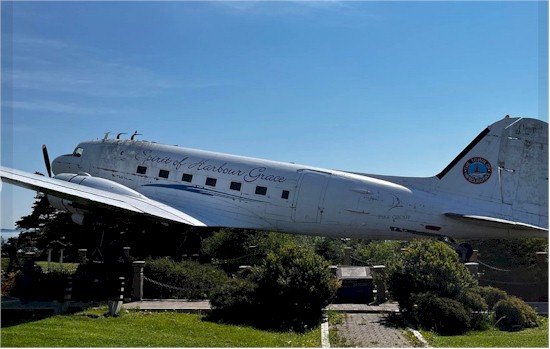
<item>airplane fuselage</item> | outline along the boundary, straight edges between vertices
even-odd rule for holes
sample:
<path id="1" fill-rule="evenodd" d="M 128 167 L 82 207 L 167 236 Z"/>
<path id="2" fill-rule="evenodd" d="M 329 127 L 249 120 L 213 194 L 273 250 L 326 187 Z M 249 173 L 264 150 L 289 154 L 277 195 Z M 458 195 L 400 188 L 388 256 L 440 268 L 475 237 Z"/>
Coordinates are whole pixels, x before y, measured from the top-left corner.
<path id="1" fill-rule="evenodd" d="M 414 179 L 408 179 L 408 186 L 369 176 L 288 163 L 271 161 L 164 145 L 144 141 L 106 139 L 80 143 L 73 154 L 59 157 L 53 163 L 54 173 L 74 173 L 83 172 L 119 183 L 148 197 L 166 204 L 189 214 L 210 226 L 233 227 L 340 237 L 359 237 L 369 239 L 409 239 L 421 236 L 450 236 L 454 238 L 503 237 L 503 230 L 469 224 L 446 217 L 442 213 L 453 208 L 476 204 L 473 199 L 440 191 L 435 193 L 424 190 L 432 187 L 428 178 L 422 181 L 424 188 L 417 188 Z M 486 211 L 499 211 L 501 205 L 484 202 Z"/>

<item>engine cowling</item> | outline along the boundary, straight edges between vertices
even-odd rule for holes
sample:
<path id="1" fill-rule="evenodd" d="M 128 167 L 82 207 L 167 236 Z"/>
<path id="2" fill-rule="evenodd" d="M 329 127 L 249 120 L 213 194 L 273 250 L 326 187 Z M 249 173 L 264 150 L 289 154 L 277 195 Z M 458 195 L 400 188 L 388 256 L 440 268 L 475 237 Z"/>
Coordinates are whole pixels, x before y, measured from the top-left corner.
<path id="1" fill-rule="evenodd" d="M 80 173 L 76 174 L 70 173 L 62 173 L 54 176 L 53 178 L 89 187 L 106 191 L 117 194 L 135 197 L 144 197 L 141 194 L 125 186 L 110 180 L 98 177 L 94 177 L 87 173 Z M 46 196 L 52 207 L 72 213 L 71 217 L 74 222 L 80 225 L 83 224 L 86 213 L 88 213 L 85 206 L 81 204 L 75 204 L 70 200 L 65 199 L 50 195 Z"/>

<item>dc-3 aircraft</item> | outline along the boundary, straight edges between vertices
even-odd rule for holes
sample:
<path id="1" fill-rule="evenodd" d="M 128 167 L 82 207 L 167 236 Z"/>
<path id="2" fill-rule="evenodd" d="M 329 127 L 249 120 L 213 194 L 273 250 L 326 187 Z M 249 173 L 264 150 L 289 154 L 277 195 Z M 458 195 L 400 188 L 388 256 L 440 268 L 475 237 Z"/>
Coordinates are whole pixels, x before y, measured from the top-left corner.
<path id="1" fill-rule="evenodd" d="M 3 167 L 0 171 L 2 181 L 45 193 L 52 206 L 72 213 L 73 220 L 78 223 L 91 218 L 98 209 L 118 210 L 122 214 L 144 215 L 167 222 L 198 226 L 242 228 L 347 238 L 407 240 L 421 236 L 452 239 L 472 239 L 548 237 L 548 123 L 537 119 L 506 117 L 485 128 L 447 167 L 436 176 L 424 178 L 400 177 L 348 172 L 197 150 L 132 139 L 106 138 L 80 143 L 71 154 L 57 157 L 50 168 L 47 150 L 43 147 L 46 164 L 50 177 L 52 168 L 55 176 L 51 178 Z M 464 259 L 471 255 L 471 247 L 465 244 L 455 246 Z"/>

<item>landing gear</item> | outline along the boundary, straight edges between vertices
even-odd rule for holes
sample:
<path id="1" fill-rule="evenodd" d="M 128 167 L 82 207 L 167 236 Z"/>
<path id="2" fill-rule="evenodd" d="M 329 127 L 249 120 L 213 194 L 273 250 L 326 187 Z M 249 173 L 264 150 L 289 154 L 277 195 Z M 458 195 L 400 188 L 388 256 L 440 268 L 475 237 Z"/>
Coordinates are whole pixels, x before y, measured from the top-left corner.
<path id="1" fill-rule="evenodd" d="M 456 253 L 458 254 L 460 262 L 465 263 L 469 261 L 473 254 L 473 249 L 471 245 L 467 243 L 462 243 L 458 244 L 452 239 L 448 237 L 442 237 L 441 240 L 450 246 L 454 248 Z"/>
<path id="2" fill-rule="evenodd" d="M 469 261 L 473 254 L 473 249 L 471 245 L 467 243 L 462 243 L 456 246 L 455 244 L 455 250 L 457 253 L 461 262 L 465 263 Z"/>

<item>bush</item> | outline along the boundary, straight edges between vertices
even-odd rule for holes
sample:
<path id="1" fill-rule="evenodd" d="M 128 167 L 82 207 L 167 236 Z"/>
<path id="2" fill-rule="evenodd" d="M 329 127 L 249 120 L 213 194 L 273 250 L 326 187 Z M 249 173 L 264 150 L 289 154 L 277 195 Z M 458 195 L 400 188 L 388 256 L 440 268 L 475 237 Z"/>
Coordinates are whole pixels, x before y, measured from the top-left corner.
<path id="1" fill-rule="evenodd" d="M 328 263 L 320 256 L 308 249 L 291 244 L 287 244 L 274 252 L 270 252 L 261 266 L 252 269 L 247 280 L 237 279 L 232 281 L 215 291 L 211 300 L 213 307 L 213 317 L 233 322 L 245 322 L 258 327 L 282 330 L 302 331 L 318 324 L 322 315 L 322 309 L 328 305 L 336 293 L 337 281 L 332 276 L 328 267 Z"/>
<path id="2" fill-rule="evenodd" d="M 501 300 L 505 299 L 508 297 L 507 293 L 503 290 L 493 287 L 489 286 L 485 286 L 483 287 L 479 287 L 477 288 L 477 292 L 481 295 L 487 304 L 489 310 L 492 310 L 497 302 Z"/>
<path id="3" fill-rule="evenodd" d="M 197 299 L 208 299 L 214 288 L 225 283 L 229 280 L 228 276 L 222 271 L 210 265 L 204 265 L 197 262 L 189 261 L 176 262 L 167 258 L 152 260 L 148 260 L 145 265 L 144 274 L 146 278 L 144 286 L 144 293 L 147 298 L 174 298 Z"/>
<path id="4" fill-rule="evenodd" d="M 457 296 L 456 300 L 463 304 L 469 312 L 470 316 L 470 329 L 477 330 L 485 330 L 490 328 L 492 323 L 491 322 L 489 314 L 487 313 L 488 305 L 478 291 L 478 287 L 473 289 L 468 289 L 464 291 Z"/>
<path id="5" fill-rule="evenodd" d="M 439 297 L 430 293 L 425 293 L 415 297 L 417 304 L 415 314 L 417 321 L 422 328 L 433 331 L 442 335 L 457 335 L 465 333 L 470 327 L 470 311 L 461 303 L 452 299 L 444 297 Z"/>
<path id="6" fill-rule="evenodd" d="M 8 274 L 2 271 L 1 280 L 1 292 L 2 296 L 18 296 L 17 292 L 18 290 L 18 286 L 22 277 L 22 271 L 12 272 Z"/>
<path id="7" fill-rule="evenodd" d="M 402 254 L 401 259 L 389 268 L 388 287 L 394 299 L 398 302 L 400 307 L 405 310 L 411 310 L 414 303 L 413 299 L 414 295 L 429 292 L 442 297 L 454 298 L 467 289 L 477 285 L 477 282 L 464 265 L 459 262 L 457 254 L 453 249 L 442 242 L 430 240 L 417 240 L 410 243 Z"/>
<path id="8" fill-rule="evenodd" d="M 210 299 L 210 303 L 212 307 L 212 317 L 219 321 L 224 321 L 232 323 L 245 323 L 251 319 L 254 319 L 258 315 L 254 313 L 257 309 L 256 299 L 255 294 L 257 285 L 249 280 L 235 278 L 220 286 L 213 291 Z"/>
<path id="9" fill-rule="evenodd" d="M 537 326 L 537 315 L 533 308 L 532 308 L 522 300 L 516 297 L 510 296 L 508 298 L 498 301 L 494 308 L 494 315 L 496 322 L 495 324 L 499 329 L 508 331 Z"/>
<path id="10" fill-rule="evenodd" d="M 400 256 L 400 252 L 404 245 L 404 241 L 367 241 L 369 242 L 359 244 L 353 254 L 357 255 L 360 260 L 367 262 L 371 265 L 384 265 L 388 266 L 394 263 L 396 258 Z"/>
<path id="11" fill-rule="evenodd" d="M 337 287 L 337 282 L 330 272 L 328 262 L 311 250 L 291 244 L 282 247 L 278 251 L 269 253 L 263 265 L 252 272 L 251 278 L 258 284 L 257 295 L 258 304 L 263 314 L 271 314 L 266 326 L 278 328 L 292 329 L 296 331 L 303 331 L 308 327 L 318 324 L 322 315 L 322 309 L 328 305 L 336 293 Z"/>

